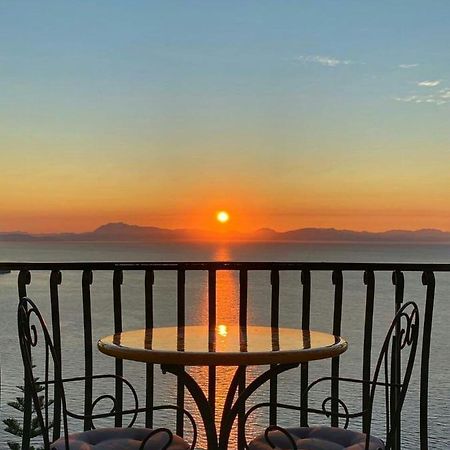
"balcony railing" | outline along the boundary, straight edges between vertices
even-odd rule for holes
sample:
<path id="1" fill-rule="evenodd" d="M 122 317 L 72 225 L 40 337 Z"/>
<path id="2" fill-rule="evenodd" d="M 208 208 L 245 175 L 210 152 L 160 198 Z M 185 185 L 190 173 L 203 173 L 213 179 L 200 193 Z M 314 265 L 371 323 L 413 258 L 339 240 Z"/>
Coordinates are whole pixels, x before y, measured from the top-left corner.
<path id="1" fill-rule="evenodd" d="M 48 321 L 59 358 L 62 362 L 64 376 L 86 376 L 80 401 L 85 414 L 89 412 L 96 395 L 92 381 L 97 353 L 95 343 L 102 335 L 124 331 L 128 313 L 142 318 L 142 326 L 150 328 L 156 325 L 160 304 L 171 303 L 167 307 L 173 310 L 173 318 L 167 320 L 180 327 L 200 316 L 211 327 L 219 326 L 218 311 L 221 307 L 220 293 L 223 283 L 232 285 L 228 292 L 228 297 L 236 297 L 233 305 L 235 318 L 230 318 L 244 327 L 255 318 L 249 316 L 249 311 L 258 311 L 258 320 L 265 316 L 268 324 L 276 328 L 285 319 L 304 329 L 314 328 L 312 311 L 318 296 L 328 296 L 326 314 L 331 316 L 329 331 L 336 335 L 346 334 L 342 323 L 350 324 L 355 333 L 360 331 L 362 356 L 358 376 L 364 380 L 370 379 L 378 348 L 374 344 L 378 330 L 378 320 L 375 313 L 376 307 L 381 308 L 383 317 L 391 317 L 404 301 L 406 280 L 411 275 L 421 278 L 421 298 L 413 298 L 421 307 L 421 347 L 416 363 L 418 367 L 416 405 L 419 409 L 420 445 L 421 450 L 428 450 L 428 415 L 431 336 L 436 282 L 435 273 L 450 273 L 450 264 L 382 263 L 244 262 L 122 262 L 0 263 L 0 270 L 18 271 L 18 295 L 34 298 L 42 306 L 47 300 L 43 298 L 42 279 L 48 277 Z M 169 380 L 158 376 L 153 364 L 142 365 L 143 374 L 138 376 L 138 390 L 143 400 L 143 425 L 153 427 L 157 392 L 160 384 Z M 298 381 L 290 382 L 298 394 L 294 396 L 301 409 L 298 424 L 304 426 L 308 423 L 310 405 L 306 393 L 313 378 L 311 363 L 300 365 Z M 280 394 L 280 380 L 273 376 L 268 389 L 269 410 L 266 424 L 276 424 L 280 419 L 276 406 Z M 209 402 L 218 403 L 218 369 L 213 367 L 206 370 L 204 383 Z M 71 342 L 74 331 L 82 352 L 79 356 L 81 373 L 67 373 L 68 352 L 74 352 Z M 331 412 L 329 422 L 332 426 L 339 426 L 339 383 L 334 377 L 331 386 Z M 80 320 L 66 327 L 61 311 L 66 297 L 70 297 L 71 307 L 79 307 L 81 311 Z M 176 406 L 188 409 L 192 406 L 182 385 L 170 377 L 170 382 L 177 383 L 173 390 Z M 111 302 L 108 307 L 96 304 L 98 293 L 95 289 L 98 277 L 104 297 L 106 287 L 110 282 Z M 202 310 L 193 311 L 193 297 L 199 293 L 191 291 L 192 285 L 200 282 L 204 289 Z M 361 310 L 362 320 L 353 320 L 351 316 L 353 307 L 346 302 L 347 293 L 358 289 L 358 300 L 351 300 Z M 186 432 L 183 414 L 180 409 L 174 418 L 173 430 L 182 437 Z M 337 377 L 343 372 L 342 357 L 335 357 L 331 363 L 330 376 Z M 119 410 L 125 406 L 126 397 L 119 382 L 113 387 Z M 60 435 L 59 412 L 60 406 L 57 398 L 53 406 L 55 414 L 53 433 L 56 438 Z M 283 300 L 285 295 L 297 298 L 298 313 L 285 308 Z M 363 384 L 359 399 L 362 409 L 366 409 L 369 399 L 369 387 Z M 267 301 L 261 303 L 257 295 L 250 294 L 249 290 L 258 292 L 262 284 L 267 284 Z M 116 375 L 127 377 L 123 360 L 116 359 L 113 370 Z M 66 274 L 71 277 L 70 294 L 62 293 Z M 402 449 L 402 432 L 399 428 L 394 448 Z M 124 276 L 129 278 L 132 290 L 124 294 Z M 33 292 L 33 280 L 36 275 L 41 281 L 40 288 Z M 243 427 L 245 411 L 240 412 L 236 427 Z M 114 420 L 115 427 L 123 425 L 123 417 L 119 413 Z M 24 433 L 23 448 L 29 448 L 30 436 Z M 364 417 L 360 425 L 363 432 L 369 427 Z M 289 293 L 285 292 L 284 280 L 289 277 Z M 311 281 L 318 277 L 322 280 L 319 288 Z M 86 430 L 92 426 L 87 418 L 82 426 Z M 239 450 L 245 447 L 243 442 L 236 442 Z M 25 410 L 25 420 L 29 420 L 30 410 Z M 221 274 L 228 274 L 231 278 L 224 280 Z M 323 284 L 329 284 L 329 290 L 324 291 Z M 161 279 L 164 289 L 157 287 Z M 347 280 L 352 281 L 350 286 L 344 285 Z M 78 297 L 80 305 L 73 305 Z M 386 284 L 387 275 L 392 279 Z M 415 287 L 415 296 L 420 291 Z"/>

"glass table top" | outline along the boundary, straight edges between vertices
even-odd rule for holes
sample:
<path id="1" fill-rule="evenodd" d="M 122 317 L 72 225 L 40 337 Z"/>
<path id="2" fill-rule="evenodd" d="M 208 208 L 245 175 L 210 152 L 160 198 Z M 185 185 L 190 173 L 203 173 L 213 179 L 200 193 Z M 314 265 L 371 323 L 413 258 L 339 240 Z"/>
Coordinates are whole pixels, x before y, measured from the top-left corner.
<path id="1" fill-rule="evenodd" d="M 126 331 L 102 338 L 98 342 L 98 347 L 101 352 L 114 357 L 150 363 L 167 364 L 223 366 L 256 365 L 283 363 L 299 363 L 338 356 L 347 349 L 347 342 L 341 337 L 317 331 L 288 328 L 275 328 L 260 326 L 249 326 L 245 327 L 220 325 L 213 329 L 204 326 L 164 327 Z"/>

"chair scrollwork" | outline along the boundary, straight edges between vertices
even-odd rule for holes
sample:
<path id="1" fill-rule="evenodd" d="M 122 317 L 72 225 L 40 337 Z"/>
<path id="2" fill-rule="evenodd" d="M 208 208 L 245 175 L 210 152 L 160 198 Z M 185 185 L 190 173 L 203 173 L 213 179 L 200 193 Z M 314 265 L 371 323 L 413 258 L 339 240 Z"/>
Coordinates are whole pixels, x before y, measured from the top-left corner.
<path id="1" fill-rule="evenodd" d="M 354 383 L 369 386 L 368 409 L 352 412 L 347 404 L 340 398 L 336 399 L 340 411 L 334 414 L 328 406 L 334 398 L 328 396 L 322 401 L 321 408 L 306 408 L 307 412 L 329 417 L 333 414 L 338 417 L 345 419 L 342 428 L 347 429 L 351 419 L 364 416 L 368 419 L 368 431 L 366 435 L 366 448 L 369 448 L 370 432 L 374 399 L 378 387 L 384 387 L 385 396 L 386 424 L 386 448 L 390 448 L 395 431 L 399 424 L 401 411 L 411 377 L 418 343 L 419 325 L 419 311 L 416 303 L 411 301 L 403 304 L 394 317 L 385 336 L 376 364 L 372 380 L 367 380 L 345 377 L 337 377 L 327 376 L 316 379 L 309 384 L 303 395 L 307 397 L 312 388 L 323 382 L 337 380 L 341 383 Z M 271 424 L 266 430 L 264 435 L 266 442 L 275 449 L 270 433 L 276 431 L 279 435 L 290 436 L 289 432 L 276 424 Z M 398 374 L 397 379 L 392 374 L 395 358 L 401 359 L 404 351 L 409 352 L 404 361 L 402 374 Z M 267 408 L 272 405 L 268 402 L 261 402 L 248 409 L 245 416 L 246 425 L 250 415 L 260 408 Z M 277 408 L 295 411 L 303 411 L 302 406 L 280 403 L 276 403 Z M 244 435 L 246 448 L 250 448 Z M 294 442 L 291 436 L 290 445 Z M 296 449 L 295 442 L 292 448 Z"/>
<path id="2" fill-rule="evenodd" d="M 43 317 L 35 303 L 27 297 L 23 297 L 19 300 L 18 315 L 19 342 L 25 371 L 26 382 L 42 434 L 44 449 L 51 449 L 51 443 L 61 437 L 54 434 L 51 439 L 50 431 L 53 427 L 52 418 L 50 414 L 49 407 L 52 403 L 51 397 L 58 393 L 61 403 L 62 413 L 61 417 L 64 436 L 65 448 L 69 449 L 68 417 L 85 421 L 87 419 L 91 430 L 96 430 L 95 420 L 113 417 L 119 414 L 123 416 L 131 416 L 126 428 L 131 428 L 135 423 L 139 413 L 145 412 L 147 408 L 139 406 L 138 394 L 132 384 L 123 377 L 113 374 L 104 374 L 66 378 L 62 378 L 61 362 L 55 349 L 49 332 Z M 115 396 L 103 390 L 96 398 L 91 401 L 86 413 L 80 414 L 69 409 L 67 405 L 65 390 L 72 383 L 86 382 L 88 379 L 92 384 L 96 381 L 106 380 L 119 381 L 129 391 L 132 403 L 129 408 L 118 408 L 119 404 Z M 181 411 L 190 422 L 192 429 L 192 442 L 189 447 L 194 450 L 197 440 L 198 429 L 193 415 L 183 408 L 173 405 L 152 406 L 153 411 L 171 410 Z M 161 450 L 166 450 L 171 446 L 174 440 L 174 434 L 167 428 L 156 428 L 144 436 L 140 449 L 143 450 L 146 443 L 153 437 L 162 433 L 167 435 L 167 439 L 163 439 Z M 109 402 L 108 408 L 104 406 Z"/>

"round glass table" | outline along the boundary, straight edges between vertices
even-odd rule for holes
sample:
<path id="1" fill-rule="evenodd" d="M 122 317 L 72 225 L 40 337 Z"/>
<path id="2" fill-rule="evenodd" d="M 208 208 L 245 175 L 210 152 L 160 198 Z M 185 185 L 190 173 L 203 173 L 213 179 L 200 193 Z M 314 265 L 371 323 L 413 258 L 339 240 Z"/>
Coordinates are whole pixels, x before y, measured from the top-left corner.
<path id="1" fill-rule="evenodd" d="M 98 348 L 103 353 L 117 358 L 159 364 L 163 372 L 170 372 L 178 377 L 192 396 L 197 405 L 204 424 L 209 450 L 219 449 L 224 450 L 228 448 L 228 440 L 234 420 L 246 401 L 252 393 L 267 381 L 278 374 L 304 363 L 316 360 L 335 357 L 346 351 L 348 343 L 342 337 L 316 331 L 287 328 L 275 328 L 259 326 L 249 326 L 245 327 L 219 325 L 216 329 L 205 326 L 164 327 L 126 331 L 102 338 L 98 342 Z M 216 428 L 213 408 L 196 380 L 185 370 L 185 366 L 238 366 L 229 387 L 222 414 L 219 434 Z M 260 375 L 241 391 L 235 400 L 236 391 L 248 365 L 271 365 L 268 369 Z"/>

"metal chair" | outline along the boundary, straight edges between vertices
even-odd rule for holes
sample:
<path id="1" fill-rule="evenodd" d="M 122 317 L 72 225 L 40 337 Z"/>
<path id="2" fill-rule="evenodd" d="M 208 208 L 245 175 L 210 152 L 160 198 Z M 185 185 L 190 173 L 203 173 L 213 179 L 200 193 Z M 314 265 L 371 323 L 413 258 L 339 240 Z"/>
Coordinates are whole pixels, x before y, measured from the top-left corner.
<path id="1" fill-rule="evenodd" d="M 24 297 L 19 300 L 18 313 L 18 328 L 20 348 L 24 366 L 26 393 L 32 400 L 34 413 L 41 429 L 44 446 L 44 450 L 136 450 L 185 450 L 194 448 L 196 437 L 196 428 L 194 432 L 194 441 L 191 446 L 181 438 L 175 435 L 167 428 L 150 429 L 146 428 L 132 428 L 138 413 L 137 395 L 131 384 L 123 378 L 112 375 L 96 375 L 91 379 L 112 378 L 121 382 L 125 387 L 129 388 L 135 401 L 136 408 L 126 411 L 118 411 L 115 398 L 110 394 L 103 395 L 96 399 L 90 407 L 90 412 L 89 416 L 73 413 L 67 409 L 64 385 L 66 382 L 86 380 L 86 377 L 77 377 L 69 379 L 63 379 L 59 360 L 46 324 L 39 310 L 33 301 L 28 298 Z M 95 428 L 92 420 L 126 413 L 132 414 L 132 418 L 127 428 Z M 68 429 L 68 417 L 84 420 L 88 419 L 93 429 L 79 433 L 69 434 Z M 93 414 L 93 410 L 97 403 L 105 398 L 113 402 L 113 408 L 109 413 Z M 50 418 L 49 407 L 54 402 L 61 405 L 61 411 L 56 407 L 54 415 L 55 423 L 62 421 L 63 436 L 59 437 L 59 426 L 55 427 Z M 32 358 L 32 354 L 36 352 L 41 336 L 43 340 L 42 352 L 44 361 Z M 34 365 L 43 362 L 43 379 L 39 378 Z M 176 409 L 176 407 L 162 407 L 154 409 Z M 50 431 L 53 427 L 53 439 L 50 439 Z M 31 409 L 29 409 L 29 417 L 31 421 Z M 188 419 L 192 419 L 188 413 Z"/>
<path id="2" fill-rule="evenodd" d="M 343 428 L 323 426 L 285 428 L 275 425 L 269 426 L 264 433 L 251 441 L 247 448 L 251 450 L 295 450 L 299 449 L 318 450 L 346 449 L 351 450 L 387 450 L 393 447 L 399 427 L 400 415 L 410 380 L 414 363 L 418 340 L 419 326 L 419 313 L 417 305 L 413 302 L 407 302 L 399 309 L 389 328 L 379 355 L 372 380 L 363 380 L 339 377 L 323 377 L 316 380 L 309 385 L 306 394 L 320 382 L 335 380 L 369 386 L 370 392 L 368 405 L 365 410 L 351 414 L 346 405 L 341 399 L 328 397 L 322 402 L 322 409 L 307 408 L 309 412 L 318 413 L 329 417 L 333 414 L 326 408 L 329 402 L 335 405 L 335 415 L 345 419 L 345 424 Z M 386 434 L 385 441 L 370 435 L 373 404 L 377 386 L 384 387 L 385 397 L 386 425 Z M 349 420 L 356 417 L 364 417 L 367 424 L 365 433 L 347 429 Z M 403 350 L 410 350 L 402 379 L 400 367 L 400 356 Z M 297 406 L 277 403 L 277 407 L 292 410 L 302 410 Z M 262 403 L 249 409 L 246 414 L 246 419 L 257 409 L 268 404 Z M 344 413 L 336 412 L 338 406 L 342 406 Z M 379 381 L 380 375 L 384 375 L 384 381 Z"/>

